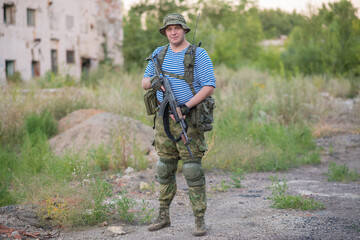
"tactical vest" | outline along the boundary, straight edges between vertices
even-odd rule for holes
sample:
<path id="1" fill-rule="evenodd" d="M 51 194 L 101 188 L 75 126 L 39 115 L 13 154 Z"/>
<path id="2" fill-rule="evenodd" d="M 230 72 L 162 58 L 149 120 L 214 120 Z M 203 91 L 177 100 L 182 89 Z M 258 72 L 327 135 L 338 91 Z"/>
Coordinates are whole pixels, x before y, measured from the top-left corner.
<path id="1" fill-rule="evenodd" d="M 193 84 L 194 79 L 194 75 L 195 55 L 197 46 L 190 44 L 188 48 L 185 53 L 184 60 L 184 76 L 175 74 L 165 71 L 163 71 L 163 72 L 171 77 L 173 77 L 179 79 L 184 79 L 188 84 L 194 96 L 196 93 Z M 159 64 L 157 64 L 157 65 L 159 72 L 162 72 L 161 70 L 164 59 L 169 46 L 167 43 L 159 53 L 157 57 Z"/>
<path id="2" fill-rule="evenodd" d="M 213 117 L 213 113 L 215 106 L 215 101 L 210 95 L 200 103 L 191 109 L 191 115 L 190 120 L 193 125 L 197 129 L 204 132 L 211 131 L 213 127 L 212 124 L 214 120 Z M 165 71 L 163 73 L 175 78 L 180 79 L 184 79 L 188 84 L 194 96 L 196 93 L 193 85 L 194 79 L 194 75 L 195 55 L 197 46 L 191 44 L 188 48 L 185 54 L 184 59 L 184 76 L 178 75 Z M 159 54 L 157 58 L 159 62 L 156 67 L 158 67 L 159 72 L 161 72 L 163 62 L 167 51 L 170 44 L 166 44 Z"/>

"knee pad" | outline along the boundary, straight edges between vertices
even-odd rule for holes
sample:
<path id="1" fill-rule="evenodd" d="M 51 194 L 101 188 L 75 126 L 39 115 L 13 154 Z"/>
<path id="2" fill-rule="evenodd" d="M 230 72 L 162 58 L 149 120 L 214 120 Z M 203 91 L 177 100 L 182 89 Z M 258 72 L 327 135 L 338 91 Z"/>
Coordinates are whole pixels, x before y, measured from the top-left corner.
<path id="1" fill-rule="evenodd" d="M 195 163 L 185 163 L 183 166 L 183 172 L 188 184 L 190 187 L 201 186 L 205 185 L 205 178 L 203 170 L 201 166 L 201 164 Z"/>
<path id="2" fill-rule="evenodd" d="M 156 179 L 159 183 L 164 184 L 168 184 L 173 183 L 176 181 L 175 176 L 177 165 L 177 164 L 164 163 L 163 161 L 159 160 L 156 165 Z"/>

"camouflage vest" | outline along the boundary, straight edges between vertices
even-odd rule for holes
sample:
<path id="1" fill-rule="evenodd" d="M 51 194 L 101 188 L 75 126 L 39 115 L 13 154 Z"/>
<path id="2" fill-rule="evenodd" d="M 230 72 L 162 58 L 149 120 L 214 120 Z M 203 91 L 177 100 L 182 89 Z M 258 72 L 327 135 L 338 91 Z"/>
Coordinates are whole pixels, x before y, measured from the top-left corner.
<path id="1" fill-rule="evenodd" d="M 179 79 L 184 79 L 188 84 L 194 96 L 196 93 L 193 85 L 194 77 L 194 73 L 195 55 L 197 46 L 191 44 L 185 53 L 184 62 L 184 76 L 175 74 L 166 71 L 162 71 L 171 77 L 173 77 Z M 159 69 L 160 67 L 159 72 L 161 72 L 162 65 L 167 51 L 169 46 L 167 43 L 159 53 L 157 58 L 159 62 L 157 66 Z"/>

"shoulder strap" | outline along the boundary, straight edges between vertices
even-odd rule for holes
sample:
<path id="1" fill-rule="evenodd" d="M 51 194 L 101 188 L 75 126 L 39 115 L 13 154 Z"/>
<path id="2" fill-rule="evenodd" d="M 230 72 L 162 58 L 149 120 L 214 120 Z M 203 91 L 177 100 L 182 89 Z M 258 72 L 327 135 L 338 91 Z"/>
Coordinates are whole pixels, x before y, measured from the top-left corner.
<path id="1" fill-rule="evenodd" d="M 192 44 L 188 47 L 188 48 L 185 54 L 184 61 L 185 74 L 184 75 L 185 80 L 188 84 L 194 96 L 196 93 L 193 84 L 194 78 L 194 74 L 195 56 L 197 46 Z"/>
<path id="2" fill-rule="evenodd" d="M 184 60 L 184 76 L 178 75 L 165 71 L 163 72 L 166 74 L 172 77 L 179 79 L 184 79 L 188 84 L 194 96 L 196 93 L 193 85 L 194 77 L 194 73 L 195 55 L 197 46 L 191 44 L 185 53 Z M 159 53 L 157 58 L 159 62 L 157 66 L 160 73 L 161 71 L 162 65 L 167 51 L 169 46 L 167 43 Z"/>
<path id="3" fill-rule="evenodd" d="M 161 71 L 164 59 L 167 51 L 170 44 L 166 44 L 168 45 L 165 45 L 159 53 L 157 57 L 157 59 L 159 62 L 159 64 L 157 65 L 159 69 L 158 68 L 159 72 L 163 72 Z"/>

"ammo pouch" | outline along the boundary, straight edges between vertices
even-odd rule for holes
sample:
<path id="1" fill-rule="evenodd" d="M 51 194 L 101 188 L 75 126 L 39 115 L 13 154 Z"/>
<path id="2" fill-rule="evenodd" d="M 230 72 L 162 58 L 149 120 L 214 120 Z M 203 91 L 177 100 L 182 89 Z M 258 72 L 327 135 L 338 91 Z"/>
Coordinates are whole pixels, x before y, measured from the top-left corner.
<path id="1" fill-rule="evenodd" d="M 215 108 L 215 101 L 212 97 L 208 97 L 205 99 L 193 108 L 191 112 L 191 122 L 195 127 L 198 130 L 203 132 L 210 131 L 213 129 L 212 124 L 214 120 L 213 117 L 213 112 Z"/>
<path id="2" fill-rule="evenodd" d="M 154 115 L 156 113 L 156 109 L 158 108 L 156 97 L 156 91 L 155 89 L 151 89 L 147 91 L 144 96 L 144 101 L 146 109 L 148 115 Z"/>

